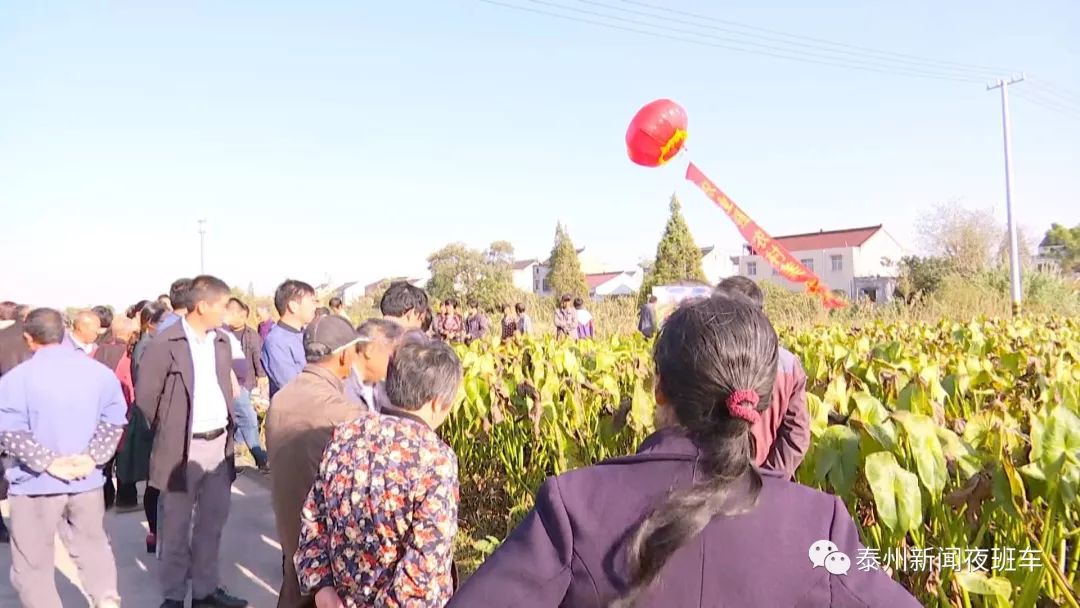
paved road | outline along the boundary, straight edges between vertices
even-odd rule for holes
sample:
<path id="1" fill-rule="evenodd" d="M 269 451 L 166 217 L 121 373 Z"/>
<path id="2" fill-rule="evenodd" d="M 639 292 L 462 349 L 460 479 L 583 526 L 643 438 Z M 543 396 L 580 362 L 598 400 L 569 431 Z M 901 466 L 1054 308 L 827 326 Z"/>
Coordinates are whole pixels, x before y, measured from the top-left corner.
<path id="1" fill-rule="evenodd" d="M 277 541 L 268 487 L 268 479 L 250 469 L 244 469 L 233 488 L 232 510 L 224 532 L 221 564 L 223 583 L 231 592 L 247 599 L 253 608 L 275 608 L 281 577 L 281 553 Z M 157 608 L 162 602 L 157 581 L 157 559 L 145 551 L 146 521 L 142 511 L 120 514 L 111 512 L 106 515 L 106 525 L 117 561 L 120 591 L 125 608 Z M 57 586 L 65 608 L 90 606 L 80 587 L 77 570 L 58 538 L 57 543 Z M 10 545 L 0 545 L 0 607 L 14 607 L 20 605 L 8 577 L 11 561 Z M 0 506 L 5 517 L 9 514 L 5 500 Z"/>

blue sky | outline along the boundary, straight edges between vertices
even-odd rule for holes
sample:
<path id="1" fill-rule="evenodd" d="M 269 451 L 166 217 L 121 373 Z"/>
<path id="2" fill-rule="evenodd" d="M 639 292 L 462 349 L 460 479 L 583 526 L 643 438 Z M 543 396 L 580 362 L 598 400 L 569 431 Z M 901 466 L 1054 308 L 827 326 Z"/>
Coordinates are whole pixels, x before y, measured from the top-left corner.
<path id="1" fill-rule="evenodd" d="M 966 206 L 991 208 L 1005 220 L 999 99 L 979 83 L 944 82 L 807 64 L 647 37 L 465 0 L 370 2 L 41 3 L 0 0 L 0 230 L 7 260 L 0 267 L 0 297 L 40 304 L 126 303 L 164 291 L 173 278 L 198 272 L 197 218 L 208 218 L 207 269 L 234 284 L 267 292 L 286 275 L 318 283 L 328 275 L 336 282 L 423 271 L 427 254 L 452 240 L 480 247 L 500 238 L 513 242 L 521 258 L 547 255 L 557 219 L 567 224 L 576 243 L 624 266 L 653 253 L 675 190 L 698 243 L 737 251 L 741 241 L 729 221 L 681 176 L 689 157 L 773 235 L 881 223 L 914 250 L 914 221 L 930 205 L 956 199 Z M 1051 84 L 1080 93 L 1080 4 L 1073 1 L 827 2 L 654 0 L 656 4 L 787 32 L 924 57 L 1020 70 Z M 1080 113 L 1060 113 L 1013 99 L 1015 196 L 1020 224 L 1040 233 L 1052 222 L 1080 223 Z M 660 96 L 678 100 L 690 114 L 689 154 L 662 170 L 640 169 L 626 160 L 623 139 L 628 120 L 641 105 Z M 590 11 L 598 7 L 573 0 L 550 0 Z M 544 9 L 529 0 L 504 0 L 512 4 Z"/>

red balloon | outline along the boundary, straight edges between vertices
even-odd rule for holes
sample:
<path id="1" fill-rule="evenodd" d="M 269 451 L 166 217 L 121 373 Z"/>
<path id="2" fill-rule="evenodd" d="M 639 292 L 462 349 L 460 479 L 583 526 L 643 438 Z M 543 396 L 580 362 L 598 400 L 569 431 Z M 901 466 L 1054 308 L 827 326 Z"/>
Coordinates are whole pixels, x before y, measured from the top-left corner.
<path id="1" fill-rule="evenodd" d="M 659 99 L 648 104 L 639 110 L 632 120 L 626 134 L 626 143 L 629 157 L 636 164 L 648 167 L 655 167 L 663 165 L 680 152 L 686 140 L 688 120 L 686 112 L 679 104 L 667 99 Z"/>

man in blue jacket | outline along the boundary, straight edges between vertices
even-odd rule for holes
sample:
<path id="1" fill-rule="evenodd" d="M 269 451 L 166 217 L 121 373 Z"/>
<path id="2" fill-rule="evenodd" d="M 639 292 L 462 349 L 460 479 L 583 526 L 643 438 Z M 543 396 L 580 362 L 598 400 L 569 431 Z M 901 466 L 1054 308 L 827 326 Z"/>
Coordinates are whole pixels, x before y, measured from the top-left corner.
<path id="1" fill-rule="evenodd" d="M 78 566 L 83 585 L 97 606 L 119 606 L 116 563 L 104 529 L 103 466 L 114 455 L 126 424 L 127 406 L 118 380 L 111 370 L 64 342 L 64 328 L 60 312 L 43 308 L 30 312 L 23 329 L 33 357 L 0 378 L 0 446 L 8 455 L 5 476 L 9 484 L 13 548 L 11 579 L 23 606 L 30 608 L 60 606 L 54 579 L 54 538 L 62 526 L 69 551 Z"/>
<path id="2" fill-rule="evenodd" d="M 271 398 L 302 371 L 306 363 L 302 334 L 304 327 L 314 319 L 317 304 L 315 291 L 312 286 L 304 282 L 290 279 L 283 282 L 275 292 L 274 303 L 280 317 L 279 322 L 271 329 L 263 343 L 261 358 L 262 365 L 269 379 L 269 394 Z"/>

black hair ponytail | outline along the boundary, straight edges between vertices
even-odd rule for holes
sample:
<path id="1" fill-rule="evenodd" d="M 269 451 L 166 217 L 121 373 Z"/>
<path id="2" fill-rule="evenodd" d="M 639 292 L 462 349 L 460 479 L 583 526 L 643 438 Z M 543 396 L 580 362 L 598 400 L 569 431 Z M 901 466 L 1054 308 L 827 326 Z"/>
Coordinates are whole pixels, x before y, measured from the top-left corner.
<path id="1" fill-rule="evenodd" d="M 632 538 L 628 553 L 629 586 L 625 594 L 611 604 L 611 608 L 633 608 L 648 590 L 672 554 L 697 535 L 717 516 L 733 516 L 750 510 L 756 505 L 763 481 L 753 465 L 754 445 L 749 431 L 761 411 L 769 406 L 776 373 L 778 347 L 776 334 L 763 312 L 745 299 L 718 295 L 684 304 L 668 318 L 653 349 L 660 389 L 684 432 L 695 442 L 701 453 L 699 467 L 704 478 L 688 488 L 672 492 L 660 506 L 642 521 Z"/>

